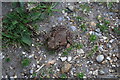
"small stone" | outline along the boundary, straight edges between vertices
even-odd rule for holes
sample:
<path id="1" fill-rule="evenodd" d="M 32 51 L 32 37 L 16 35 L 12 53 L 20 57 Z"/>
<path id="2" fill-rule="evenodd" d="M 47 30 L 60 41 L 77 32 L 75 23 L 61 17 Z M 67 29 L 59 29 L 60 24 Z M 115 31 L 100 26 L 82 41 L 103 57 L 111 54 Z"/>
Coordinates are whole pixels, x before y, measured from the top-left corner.
<path id="1" fill-rule="evenodd" d="M 100 37 L 103 35 L 100 33 L 95 32 L 95 36 L 96 35 Z M 103 42 L 103 40 L 99 40 L 102 42 Z"/>
<path id="2" fill-rule="evenodd" d="M 100 29 L 98 28 L 94 31 L 98 31 L 96 32 L 100 33 Z"/>
<path id="3" fill-rule="evenodd" d="M 66 47 L 66 48 L 70 48 L 70 44 L 68 43 Z"/>
<path id="4" fill-rule="evenodd" d="M 104 46 L 102 45 L 100 45 L 99 48 L 99 50 L 103 51 L 104 50 Z"/>
<path id="5" fill-rule="evenodd" d="M 40 41 L 37 37 L 37 40 L 35 41 Z"/>
<path id="6" fill-rule="evenodd" d="M 98 75 L 98 70 L 94 70 L 96 71 L 93 71 L 93 75 Z"/>
<path id="7" fill-rule="evenodd" d="M 109 57 L 105 58 L 110 61 L 112 59 Z"/>
<path id="8" fill-rule="evenodd" d="M 65 13 L 64 12 L 64 16 L 67 16 L 69 14 Z"/>
<path id="9" fill-rule="evenodd" d="M 78 52 L 77 53 L 81 54 L 82 53 L 86 53 L 82 50 L 84 49 L 80 49 L 76 51 Z"/>
<path id="10" fill-rule="evenodd" d="M 68 58 L 66 57 L 60 57 L 61 60 L 64 61 Z"/>
<path id="11" fill-rule="evenodd" d="M 67 63 L 69 62 L 64 62 L 64 64 L 62 68 L 61 67 L 61 72 L 64 73 L 69 71 L 72 65 L 73 64 Z"/>
<path id="12" fill-rule="evenodd" d="M 25 55 L 26 53 L 27 52 L 23 52 L 21 53 Z"/>
<path id="13" fill-rule="evenodd" d="M 50 62 L 49 60 L 47 64 L 50 65 L 55 63 L 57 61 L 55 60 L 51 60 Z"/>
<path id="14" fill-rule="evenodd" d="M 101 15 L 98 15 L 97 19 L 98 17 L 99 21 L 101 19 Z"/>
<path id="15" fill-rule="evenodd" d="M 114 39 L 112 39 L 108 42 L 113 43 Z"/>
<path id="16" fill-rule="evenodd" d="M 41 67 L 39 66 L 41 65 L 37 65 L 37 68 Z"/>
<path id="17" fill-rule="evenodd" d="M 59 69 L 55 69 L 59 72 L 61 70 Z"/>
<path id="18" fill-rule="evenodd" d="M 72 11 L 74 10 L 74 7 L 72 6 L 67 7 Z"/>
<path id="19" fill-rule="evenodd" d="M 67 61 L 71 61 L 72 59 L 72 57 L 70 56 L 68 56 Z"/>
<path id="20" fill-rule="evenodd" d="M 73 30 L 71 31 L 76 31 L 77 30 L 76 26 L 71 26 L 69 27 Z"/>
<path id="21" fill-rule="evenodd" d="M 32 67 L 35 67 L 37 65 L 33 64 L 32 63 Z"/>
<path id="22" fill-rule="evenodd" d="M 37 61 L 37 65 L 38 64 L 41 62 Z"/>
<path id="23" fill-rule="evenodd" d="M 107 44 L 108 49 L 109 48 L 111 48 L 113 47 L 109 44 Z"/>
<path id="24" fill-rule="evenodd" d="M 34 56 L 35 59 L 37 59 L 37 56 Z"/>
<path id="25" fill-rule="evenodd" d="M 34 44 L 31 45 L 34 46 Z"/>
<path id="26" fill-rule="evenodd" d="M 105 41 L 107 38 L 106 36 L 102 36 L 102 37 Z"/>
<path id="27" fill-rule="evenodd" d="M 94 22 L 89 23 L 92 25 L 90 26 L 96 26 L 96 23 Z"/>
<path id="28" fill-rule="evenodd" d="M 65 10 L 62 10 L 62 13 L 65 14 Z"/>
<path id="29" fill-rule="evenodd" d="M 101 71 L 100 69 L 99 74 L 104 75 L 105 73 L 102 69 Z"/>
<path id="30" fill-rule="evenodd" d="M 14 75 L 14 78 L 17 78 L 17 75 Z"/>
<path id="31" fill-rule="evenodd" d="M 94 31 L 89 31 L 89 33 L 90 35 L 94 34 Z"/>
<path id="32" fill-rule="evenodd" d="M 93 74 L 93 71 L 89 71 L 88 75 L 89 74 Z"/>
<path id="33" fill-rule="evenodd" d="M 32 58 L 34 55 L 35 54 L 32 54 L 28 56 L 30 57 L 28 58 Z"/>
<path id="34" fill-rule="evenodd" d="M 97 62 L 99 62 L 99 63 L 103 61 L 104 59 L 104 55 L 98 55 L 96 58 Z"/>
<path id="35" fill-rule="evenodd" d="M 116 67 L 116 65 L 112 65 L 112 67 Z"/>
<path id="36" fill-rule="evenodd" d="M 113 54 L 113 58 L 114 57 L 117 55 Z"/>
<path id="37" fill-rule="evenodd" d="M 30 71 L 31 75 L 33 72 L 32 68 Z"/>

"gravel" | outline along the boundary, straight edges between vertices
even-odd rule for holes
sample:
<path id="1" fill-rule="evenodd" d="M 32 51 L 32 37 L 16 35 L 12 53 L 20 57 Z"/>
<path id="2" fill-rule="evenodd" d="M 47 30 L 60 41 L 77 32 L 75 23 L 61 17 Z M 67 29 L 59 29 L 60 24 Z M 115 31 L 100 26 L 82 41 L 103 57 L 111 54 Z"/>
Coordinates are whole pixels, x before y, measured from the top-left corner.
<path id="1" fill-rule="evenodd" d="M 98 55 L 96 58 L 97 62 L 99 62 L 99 63 L 103 61 L 104 59 L 104 55 Z"/>
<path id="2" fill-rule="evenodd" d="M 119 77 L 119 73 L 116 69 L 120 66 L 118 62 L 119 62 L 119 51 L 118 47 L 119 41 L 119 36 L 117 36 L 113 29 L 118 25 L 115 24 L 118 24 L 118 20 L 116 12 L 115 12 L 109 11 L 111 10 L 107 8 L 105 3 L 88 3 L 87 7 L 90 7 L 90 11 L 86 12 L 87 9 L 83 10 L 80 6 L 81 5 L 86 4 L 82 2 L 80 3 L 70 3 L 64 2 L 66 3 L 59 3 L 55 8 L 60 10 L 60 12 L 54 12 L 52 16 L 48 17 L 47 20 L 40 22 L 36 23 L 39 27 L 38 34 L 42 34 L 44 30 L 44 32 L 49 32 L 51 28 L 61 24 L 70 28 L 73 33 L 75 38 L 74 42 L 83 44 L 83 47 L 78 49 L 77 47 L 73 47 L 71 51 L 67 51 L 67 55 L 62 53 L 67 50 L 66 49 L 61 50 L 57 51 L 51 51 L 47 50 L 42 42 L 44 41 L 44 39 L 41 35 L 33 37 L 33 43 L 29 51 L 25 51 L 23 47 L 19 46 L 17 47 L 11 46 L 2 50 L 2 72 L 3 78 L 5 78 L 9 76 L 12 78 L 19 78 L 32 77 L 34 74 L 36 77 L 51 78 L 59 78 L 63 77 L 60 75 L 64 75 L 67 77 L 78 77 L 77 74 L 82 73 L 85 75 L 84 78 L 112 78 Z M 100 19 L 103 18 L 110 21 L 108 32 L 103 32 L 97 25 L 98 23 L 103 24 L 104 21 Z M 30 62 L 29 66 L 23 67 L 22 68 L 21 61 L 25 58 L 29 58 Z M 3 3 L 3 15 L 5 15 L 10 9 L 5 9 L 7 8 L 11 8 L 7 5 L 11 3 Z M 99 38 L 95 41 L 91 43 L 89 39 L 91 33 L 97 36 Z M 99 46 L 98 47 L 98 50 L 93 50 L 95 45 Z M 10 58 L 10 62 L 6 62 L 6 58 Z M 81 24 L 85 24 L 85 26 L 81 28 Z M 66 8 L 70 8 L 68 9 L 72 11 L 66 11 Z M 76 17 L 80 17 L 80 20 L 77 20 Z M 116 8 L 117 7 L 113 7 L 113 10 L 116 10 Z M 114 4 L 114 6 L 117 6 L 117 4 Z"/>

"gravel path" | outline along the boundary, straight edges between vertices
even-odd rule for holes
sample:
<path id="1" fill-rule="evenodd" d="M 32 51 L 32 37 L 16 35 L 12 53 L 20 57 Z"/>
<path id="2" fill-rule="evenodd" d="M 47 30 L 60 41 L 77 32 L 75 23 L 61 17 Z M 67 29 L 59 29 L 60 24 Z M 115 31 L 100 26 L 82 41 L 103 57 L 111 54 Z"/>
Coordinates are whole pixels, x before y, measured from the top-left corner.
<path id="1" fill-rule="evenodd" d="M 2 77 L 5 78 L 11 77 L 12 78 L 25 78 L 29 77 L 30 78 L 34 77 L 49 78 L 68 78 L 73 77 L 94 78 L 116 78 L 120 77 L 119 71 L 120 67 L 119 62 L 120 62 L 119 51 L 119 43 L 120 35 L 113 31 L 114 27 L 118 27 L 119 21 L 118 14 L 115 10 L 117 10 L 117 3 L 114 3 L 114 4 L 113 11 L 109 11 L 112 10 L 108 8 L 105 3 L 59 3 L 55 8 L 60 10 L 60 12 L 55 12 L 54 11 L 53 16 L 51 16 L 46 20 L 42 22 L 38 22 L 37 25 L 40 26 L 38 32 L 38 33 L 42 34 L 44 32 L 42 31 L 48 32 L 52 28 L 50 27 L 55 27 L 57 25 L 63 25 L 68 27 L 73 33 L 75 38 L 74 42 L 76 43 L 80 43 L 81 44 L 77 47 L 72 48 L 66 55 L 64 53 L 66 49 L 64 49 L 60 51 L 49 51 L 44 47 L 42 42 L 44 40 L 42 36 L 35 36 L 33 39 L 33 43 L 31 47 L 29 52 L 25 51 L 24 50 L 21 46 L 18 47 L 12 46 L 6 49 L 2 49 L 3 59 Z M 100 25 L 106 23 L 100 19 L 102 18 L 110 22 L 107 26 L 108 28 L 107 32 L 102 32 L 100 28 L 98 27 L 98 23 L 100 23 Z M 10 3 L 3 3 L 3 14 L 5 14 L 12 9 L 10 9 Z M 26 67 L 21 66 L 21 61 L 25 58 L 31 59 L 30 60 L 30 65 Z M 95 39 L 91 39 L 95 41 L 91 41 L 90 37 L 91 35 L 95 35 Z M 6 59 L 10 59 L 10 61 L 6 63 Z M 86 26 L 81 26 L 82 24 Z"/>

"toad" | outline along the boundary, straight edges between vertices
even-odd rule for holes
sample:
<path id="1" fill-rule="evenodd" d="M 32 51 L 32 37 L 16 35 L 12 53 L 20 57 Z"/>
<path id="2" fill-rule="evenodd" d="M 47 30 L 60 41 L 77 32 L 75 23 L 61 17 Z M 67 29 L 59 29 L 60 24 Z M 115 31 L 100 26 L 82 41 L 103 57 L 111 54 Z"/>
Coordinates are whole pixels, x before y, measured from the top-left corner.
<path id="1" fill-rule="evenodd" d="M 72 44 L 73 40 L 72 38 L 72 34 L 68 28 L 64 26 L 60 25 L 60 26 L 53 27 L 49 33 L 48 34 L 47 41 L 47 45 L 49 49 L 54 49 L 54 50 L 59 48 L 66 47 L 69 43 L 69 45 Z"/>

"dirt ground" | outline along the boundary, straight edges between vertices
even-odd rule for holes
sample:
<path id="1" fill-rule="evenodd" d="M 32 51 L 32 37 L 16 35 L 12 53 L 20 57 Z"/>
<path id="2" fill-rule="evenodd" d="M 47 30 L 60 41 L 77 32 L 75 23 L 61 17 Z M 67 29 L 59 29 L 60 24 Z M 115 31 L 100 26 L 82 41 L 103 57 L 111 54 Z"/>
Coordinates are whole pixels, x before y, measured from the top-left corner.
<path id="1" fill-rule="evenodd" d="M 2 77 L 5 78 L 31 78 L 35 77 L 48 78 L 68 78 L 79 77 L 78 74 L 80 75 L 84 74 L 83 78 L 114 78 L 118 79 L 120 76 L 119 72 L 120 68 L 119 61 L 120 63 L 119 50 L 119 41 L 120 37 L 119 34 L 115 33 L 113 30 L 114 27 L 119 27 L 120 22 L 117 10 L 118 10 L 118 4 L 114 2 L 113 11 L 111 11 L 107 5 L 104 5 L 107 3 L 97 3 L 91 2 L 93 3 L 88 3 L 87 2 L 87 7 L 83 8 L 79 6 L 86 3 L 70 3 L 64 2 L 66 3 L 60 3 L 54 8 L 61 10 L 58 12 L 54 12 L 53 15 L 48 17 L 48 19 L 41 22 L 36 23 L 39 27 L 38 33 L 42 33 L 44 31 L 49 32 L 51 28 L 56 26 L 57 25 L 62 25 L 66 26 L 73 32 L 74 36 L 78 35 L 77 36 L 74 41 L 75 43 L 79 43 L 83 45 L 80 49 L 78 48 L 73 48 L 67 55 L 63 55 L 64 49 L 60 51 L 54 51 L 54 53 L 47 50 L 46 49 L 43 45 L 36 45 L 39 44 L 43 44 L 42 42 L 43 40 L 42 36 L 37 36 L 33 37 L 33 43 L 28 52 L 24 50 L 21 46 L 17 47 L 11 46 L 7 48 L 3 48 L 2 51 L 3 58 L 2 59 L 3 66 L 2 71 Z M 101 31 L 99 27 L 97 25 L 98 21 L 97 17 L 102 17 L 105 19 L 110 21 L 109 28 L 107 33 Z M 11 3 L 2 3 L 2 12 L 3 16 L 10 12 L 12 7 Z M 25 67 L 22 67 L 21 63 L 22 59 L 26 57 L 30 59 L 30 65 Z M 97 40 L 94 41 L 96 42 L 91 42 L 89 38 L 91 34 L 93 34 L 97 36 Z M 90 53 L 92 49 L 93 49 L 96 44 L 98 46 L 98 50 L 96 52 Z M 84 32 L 80 26 L 83 22 L 86 26 L 85 30 Z M 75 18 L 79 16 L 84 18 L 85 19 L 79 21 Z M 6 63 L 6 58 L 8 58 L 9 56 L 10 61 Z M 67 9 L 67 11 L 64 10 Z M 64 72 L 61 71 L 63 70 Z"/>

